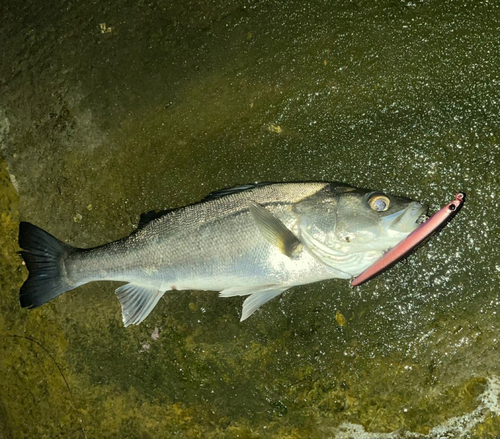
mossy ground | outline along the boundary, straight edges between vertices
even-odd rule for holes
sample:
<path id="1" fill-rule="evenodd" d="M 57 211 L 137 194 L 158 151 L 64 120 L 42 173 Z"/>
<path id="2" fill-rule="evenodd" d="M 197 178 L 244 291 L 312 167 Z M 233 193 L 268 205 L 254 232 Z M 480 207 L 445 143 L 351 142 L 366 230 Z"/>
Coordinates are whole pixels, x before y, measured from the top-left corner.
<path id="1" fill-rule="evenodd" d="M 5 61 L 0 64 L 0 143 L 5 160 L 0 165 L 0 437 L 213 438 L 333 438 L 342 423 L 360 424 L 367 432 L 395 432 L 403 438 L 429 434 L 452 418 L 474 412 L 491 376 L 499 375 L 498 283 L 500 276 L 499 208 L 500 182 L 494 170 L 500 160 L 497 92 L 499 11 L 493 5 L 444 2 L 333 2 L 329 5 L 295 2 L 214 2 L 209 6 L 196 2 L 136 3 L 128 9 L 111 2 L 42 5 L 31 1 L 0 6 L 5 13 L 0 33 Z M 220 300 L 214 292 L 171 292 L 164 299 L 139 327 L 123 328 L 114 283 L 86 284 L 37 310 L 20 309 L 18 291 L 27 273 L 17 252 L 18 221 L 30 220 L 72 245 L 90 247 L 124 236 L 136 226 L 141 212 L 193 203 L 214 189 L 255 181 L 281 181 L 330 179 L 390 191 L 429 202 L 433 212 L 459 190 L 467 192 L 466 207 L 446 229 L 404 263 L 353 292 L 345 281 L 336 280 L 292 289 L 240 324 L 241 298 Z M 485 410 L 484 419 L 477 415 L 468 437 L 493 437 L 500 434 L 500 416 Z M 18 189 L 16 193 L 7 174 L 6 161 Z"/>
<path id="2" fill-rule="evenodd" d="M 142 326 L 125 329 L 121 325 L 116 305 L 110 298 L 85 300 L 91 292 L 83 292 L 32 312 L 20 309 L 16 296 L 25 272 L 17 253 L 18 199 L 2 162 L 0 177 L 1 190 L 2 284 L 3 300 L 1 304 L 0 341 L 2 354 L 0 387 L 2 396 L 0 420 L 4 437 L 113 437 L 248 438 L 277 437 L 284 438 L 323 437 L 325 430 L 346 422 L 364 425 L 369 432 L 404 430 L 425 434 L 451 417 L 472 412 L 478 404 L 477 397 L 485 391 L 485 379 L 471 377 L 454 384 L 441 383 L 437 366 L 432 362 L 412 360 L 407 351 L 373 355 L 377 341 L 362 342 L 357 335 L 363 325 L 357 320 L 355 307 L 339 302 L 345 314 L 340 325 L 336 306 L 319 307 L 306 303 L 305 288 L 287 297 L 293 304 L 274 303 L 246 324 L 239 324 L 236 313 L 237 305 L 205 293 L 173 293 Z M 479 438 L 498 430 L 499 418 L 489 414 L 474 430 Z M 438 322 L 443 333 L 452 332 L 453 320 L 443 318 Z M 313 301 L 328 300 L 328 284 L 323 284 Z M 283 305 L 289 315 L 302 313 L 298 325 L 283 316 Z M 463 321 L 455 331 L 471 333 L 470 322 Z M 159 328 L 157 340 L 150 337 L 155 329 Z"/>

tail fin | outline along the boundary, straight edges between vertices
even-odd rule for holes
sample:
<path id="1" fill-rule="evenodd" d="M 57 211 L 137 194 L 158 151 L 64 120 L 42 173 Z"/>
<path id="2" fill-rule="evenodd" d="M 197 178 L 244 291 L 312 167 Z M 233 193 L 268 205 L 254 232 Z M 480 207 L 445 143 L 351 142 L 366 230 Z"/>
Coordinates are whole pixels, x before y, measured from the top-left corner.
<path id="1" fill-rule="evenodd" d="M 19 244 L 22 249 L 21 254 L 29 271 L 29 276 L 21 288 L 20 293 L 20 302 L 22 307 L 35 308 L 44 304 L 63 293 L 75 287 L 67 283 L 63 263 L 66 255 L 78 250 L 62 242 L 43 230 L 27 222 L 21 222 L 19 232 Z"/>

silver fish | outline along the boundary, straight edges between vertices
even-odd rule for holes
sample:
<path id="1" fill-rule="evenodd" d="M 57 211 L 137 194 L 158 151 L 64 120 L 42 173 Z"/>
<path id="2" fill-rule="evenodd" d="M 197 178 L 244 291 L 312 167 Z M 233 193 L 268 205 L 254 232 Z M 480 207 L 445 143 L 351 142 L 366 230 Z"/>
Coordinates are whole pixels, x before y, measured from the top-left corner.
<path id="1" fill-rule="evenodd" d="M 146 318 L 167 290 L 203 290 L 220 291 L 220 297 L 248 296 L 244 302 L 241 320 L 245 320 L 262 305 L 291 287 L 332 278 L 349 279 L 359 274 L 414 230 L 425 215 L 427 207 L 418 202 L 372 190 L 359 189 L 339 183 L 325 182 L 303 183 L 265 183 L 241 186 L 212 193 L 201 202 L 157 214 L 151 212 L 142 216 L 138 229 L 125 238 L 92 249 L 80 249 L 69 246 L 36 226 L 24 222 L 20 224 L 19 244 L 30 275 L 19 292 L 22 307 L 36 308 L 65 292 L 92 281 L 108 280 L 128 282 L 115 291 L 122 305 L 123 325 L 139 324 Z"/>

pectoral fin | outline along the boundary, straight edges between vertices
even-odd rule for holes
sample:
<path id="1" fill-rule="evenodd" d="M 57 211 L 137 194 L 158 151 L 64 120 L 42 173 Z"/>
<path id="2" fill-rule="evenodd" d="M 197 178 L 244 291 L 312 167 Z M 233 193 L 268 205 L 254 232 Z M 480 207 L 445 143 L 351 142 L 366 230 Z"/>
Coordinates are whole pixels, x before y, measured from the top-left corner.
<path id="1" fill-rule="evenodd" d="M 255 202 L 248 202 L 249 210 L 259 230 L 264 238 L 270 243 L 277 248 L 284 254 L 290 257 L 297 251 L 301 244 L 298 238 L 277 218 L 274 215 L 261 205 Z"/>

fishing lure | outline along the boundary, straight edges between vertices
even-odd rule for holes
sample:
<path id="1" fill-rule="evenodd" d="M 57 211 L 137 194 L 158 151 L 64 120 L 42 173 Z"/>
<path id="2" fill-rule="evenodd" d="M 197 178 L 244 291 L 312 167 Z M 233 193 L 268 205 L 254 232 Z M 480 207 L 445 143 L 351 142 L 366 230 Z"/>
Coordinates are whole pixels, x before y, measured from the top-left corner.
<path id="1" fill-rule="evenodd" d="M 350 282 L 352 287 L 358 286 L 386 270 L 408 255 L 421 243 L 441 228 L 457 214 L 464 202 L 466 196 L 462 193 L 456 193 L 455 199 L 442 208 L 423 223 L 396 246 L 391 249 L 373 264 Z"/>

